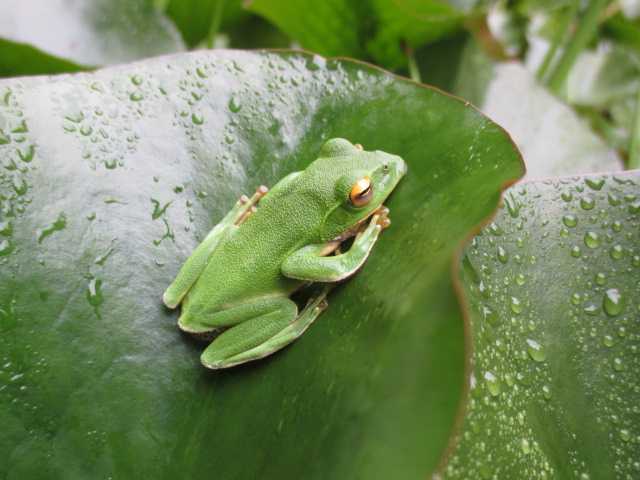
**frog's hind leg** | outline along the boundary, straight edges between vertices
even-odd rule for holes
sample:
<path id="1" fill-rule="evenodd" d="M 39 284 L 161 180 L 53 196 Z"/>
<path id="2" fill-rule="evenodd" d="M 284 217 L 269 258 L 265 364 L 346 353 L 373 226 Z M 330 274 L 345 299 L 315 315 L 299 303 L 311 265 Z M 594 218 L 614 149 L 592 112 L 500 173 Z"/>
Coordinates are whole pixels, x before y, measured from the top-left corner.
<path id="1" fill-rule="evenodd" d="M 204 270 L 211 254 L 232 225 L 237 225 L 246 219 L 257 203 L 269 190 L 262 185 L 250 199 L 243 195 L 223 219 L 215 226 L 198 246 L 186 261 L 180 270 L 176 278 L 163 294 L 163 301 L 167 307 L 174 308 L 179 304 Z"/>
<path id="2" fill-rule="evenodd" d="M 217 312 L 200 320 L 202 324 L 210 328 L 229 327 L 222 333 L 206 348 L 201 357 L 203 365 L 212 369 L 225 368 L 254 359 L 250 358 L 240 361 L 231 361 L 240 355 L 260 348 L 265 342 L 284 329 L 296 319 L 297 311 L 297 305 L 287 297 L 268 297 Z M 278 349 L 272 349 L 265 352 L 260 356 L 266 356 Z"/>
<path id="3" fill-rule="evenodd" d="M 263 358 L 283 348 L 294 341 L 303 334 L 327 306 L 326 297 L 332 286 L 326 284 L 318 294 L 310 299 L 305 308 L 285 325 L 280 327 L 275 334 L 265 339 L 260 343 L 252 348 L 247 349 L 226 357 L 220 366 L 212 366 L 207 351 L 214 347 L 215 340 L 203 354 L 201 358 L 204 365 L 210 368 L 225 368 L 230 367 L 251 361 Z"/>

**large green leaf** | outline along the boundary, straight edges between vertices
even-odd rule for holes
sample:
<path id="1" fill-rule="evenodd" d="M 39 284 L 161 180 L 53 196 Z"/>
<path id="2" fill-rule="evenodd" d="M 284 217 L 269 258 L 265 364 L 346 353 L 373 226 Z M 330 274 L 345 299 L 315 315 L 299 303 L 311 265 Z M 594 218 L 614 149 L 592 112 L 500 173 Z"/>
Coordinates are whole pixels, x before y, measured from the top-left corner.
<path id="1" fill-rule="evenodd" d="M 444 36 L 459 28 L 464 18 L 463 10 L 468 10 L 475 2 L 471 1 L 411 0 L 330 0 L 320 1 L 305 0 L 293 2 L 288 0 L 251 0 L 247 7 L 271 21 L 305 48 L 327 55 L 343 55 L 361 58 L 372 58 L 389 69 L 407 66 L 405 47 L 415 48 Z"/>
<path id="2" fill-rule="evenodd" d="M 456 453 L 444 472 L 446 478 L 577 478 L 582 479 L 637 478 L 640 466 L 640 408 L 640 356 L 638 350 L 640 335 L 640 170 L 622 176 L 601 175 L 522 184 L 509 189 L 500 215 L 468 247 L 462 261 L 462 280 L 469 304 L 474 350 L 470 400 Z"/>
<path id="3" fill-rule="evenodd" d="M 0 200 L 2 204 L 0 247 L 0 476 L 8 479 L 49 478 L 422 478 L 437 465 L 460 404 L 465 369 L 463 322 L 450 279 L 450 261 L 459 241 L 495 208 L 501 187 L 523 173 L 518 154 L 505 132 L 462 101 L 362 64 L 298 54 L 215 51 L 173 56 L 72 76 L 13 79 L 0 82 Z M 271 185 L 288 172 L 303 168 L 312 160 L 325 139 L 338 136 L 404 156 L 410 171 L 390 200 L 392 227 L 385 232 L 363 271 L 331 294 L 329 309 L 298 342 L 270 358 L 246 367 L 213 374 L 199 366 L 202 345 L 178 333 L 175 313 L 162 308 L 160 296 L 194 246 L 237 199 L 261 183 Z"/>
<path id="4" fill-rule="evenodd" d="M 180 36 L 173 24 L 157 9 L 154 0 L 97 0 L 87 1 L 59 0 L 4 0 L 0 17 L 0 75 L 5 76 L 46 73 L 71 72 L 96 66 L 119 63 L 182 50 L 183 46 Z"/>

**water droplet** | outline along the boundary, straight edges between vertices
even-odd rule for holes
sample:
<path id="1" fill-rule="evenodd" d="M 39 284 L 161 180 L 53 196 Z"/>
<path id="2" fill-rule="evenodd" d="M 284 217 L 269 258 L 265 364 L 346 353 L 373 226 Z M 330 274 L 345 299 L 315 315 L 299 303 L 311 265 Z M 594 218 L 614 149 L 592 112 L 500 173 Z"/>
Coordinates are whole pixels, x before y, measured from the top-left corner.
<path id="1" fill-rule="evenodd" d="M 598 285 L 602 286 L 605 284 L 606 280 L 606 276 L 604 273 L 600 272 L 598 272 L 595 276 L 595 283 Z"/>
<path id="2" fill-rule="evenodd" d="M 492 373 L 492 372 L 489 371 L 485 372 L 484 377 L 487 383 L 487 387 L 491 395 L 495 397 L 499 395 L 501 391 L 500 383 L 497 377 Z"/>
<path id="3" fill-rule="evenodd" d="M 204 122 L 204 117 L 194 112 L 191 117 L 192 121 L 195 125 L 202 125 Z"/>
<path id="4" fill-rule="evenodd" d="M 581 255 L 581 250 L 579 246 L 572 246 L 571 250 L 570 251 L 571 256 L 575 258 L 579 258 Z"/>
<path id="5" fill-rule="evenodd" d="M 619 315 L 622 311 L 624 307 L 624 298 L 617 288 L 611 288 L 613 289 L 608 289 L 605 293 L 603 301 L 603 308 L 606 314 L 612 317 Z"/>
<path id="6" fill-rule="evenodd" d="M 502 235 L 504 232 L 502 228 L 496 223 L 495 222 L 491 222 L 488 228 L 489 233 L 493 235 L 498 236 Z"/>
<path id="7" fill-rule="evenodd" d="M 77 112 L 73 112 L 65 116 L 64 118 L 69 121 L 75 123 L 79 123 L 85 118 L 83 112 L 82 114 L 82 110 Z"/>
<path id="8" fill-rule="evenodd" d="M 101 288 L 102 288 L 102 281 L 97 278 L 91 278 L 88 284 L 86 294 L 87 300 L 92 307 L 93 305 L 96 315 L 100 318 L 99 310 L 98 310 L 100 306 L 104 301 Z"/>
<path id="9" fill-rule="evenodd" d="M 597 191 L 601 190 L 605 182 L 605 178 L 587 178 L 586 180 L 585 178 L 585 183 L 593 190 Z"/>
<path id="10" fill-rule="evenodd" d="M 84 136 L 90 136 L 93 131 L 92 127 L 87 125 L 83 125 L 80 129 L 80 133 Z"/>
<path id="11" fill-rule="evenodd" d="M 543 362 L 546 358 L 546 353 L 542 345 L 536 341 L 531 339 L 526 339 L 527 347 L 527 351 L 532 360 L 539 362 Z"/>
<path id="12" fill-rule="evenodd" d="M 487 305 L 483 305 L 482 309 L 482 313 L 484 320 L 488 322 L 489 324 L 494 325 L 498 322 L 499 318 L 495 311 L 488 306 Z"/>
<path id="13" fill-rule="evenodd" d="M 593 197 L 589 196 L 585 196 L 580 199 L 580 205 L 583 210 L 592 210 L 595 206 L 595 200 Z"/>
<path id="14" fill-rule="evenodd" d="M 619 372 L 624 370 L 624 365 L 622 359 L 615 357 L 612 362 L 613 368 L 615 371 Z"/>
<path id="15" fill-rule="evenodd" d="M 591 316 L 595 316 L 599 314 L 599 306 L 592 302 L 589 302 L 584 306 L 583 310 L 586 314 Z"/>
<path id="16" fill-rule="evenodd" d="M 595 248 L 599 247 L 600 243 L 600 241 L 599 237 L 597 233 L 592 231 L 587 231 L 589 232 L 585 233 L 584 240 L 585 245 L 590 248 Z"/>
<path id="17" fill-rule="evenodd" d="M 523 306 L 520 300 L 516 297 L 511 297 L 510 302 L 510 307 L 513 313 L 518 314 L 522 313 L 523 307 Z"/>
<path id="18" fill-rule="evenodd" d="M 228 104 L 230 111 L 236 113 L 240 111 L 242 107 L 242 105 L 239 99 L 234 96 L 232 96 Z"/>
<path id="19" fill-rule="evenodd" d="M 561 193 L 561 197 L 565 202 L 569 202 L 572 201 L 573 197 L 572 193 L 569 191 L 565 191 Z"/>
<path id="20" fill-rule="evenodd" d="M 506 251 L 502 246 L 498 246 L 497 251 L 497 257 L 500 262 L 504 264 L 508 263 L 508 255 Z"/>
<path id="21" fill-rule="evenodd" d="M 18 149 L 18 154 L 20 158 L 23 162 L 27 163 L 31 162 L 34 157 L 35 153 L 35 147 L 34 145 L 30 145 L 25 151 Z"/>
<path id="22" fill-rule="evenodd" d="M 6 239 L 2 239 L 1 241 L 0 239 L 0 256 L 5 256 L 9 254 L 13 249 L 13 248 L 10 242 Z"/>
<path id="23" fill-rule="evenodd" d="M 63 229 L 66 228 L 66 216 L 64 213 L 60 213 L 57 219 L 53 223 L 42 229 L 37 232 L 38 243 L 42 243 L 43 240 L 54 233 Z"/>
<path id="24" fill-rule="evenodd" d="M 611 229 L 615 232 L 620 232 L 622 229 L 622 225 L 620 221 L 613 221 L 611 225 Z"/>
<path id="25" fill-rule="evenodd" d="M 571 303 L 574 305 L 578 305 L 581 303 L 582 297 L 579 293 L 575 292 L 574 292 L 571 297 Z"/>
<path id="26" fill-rule="evenodd" d="M 562 220 L 563 220 L 564 225 L 570 228 L 573 228 L 577 226 L 578 221 L 576 216 L 571 214 L 566 214 L 568 215 L 564 215 Z"/>
<path id="27" fill-rule="evenodd" d="M 24 178 L 18 179 L 19 178 L 14 178 L 12 184 L 12 186 L 17 195 L 21 196 L 25 194 L 28 190 L 28 185 L 25 179 Z"/>
<path id="28" fill-rule="evenodd" d="M 527 439 L 522 439 L 520 444 L 522 452 L 525 454 L 529 454 L 531 452 L 531 448 L 530 443 Z"/>
<path id="29" fill-rule="evenodd" d="M 613 246 L 612 246 L 610 250 L 610 257 L 615 260 L 619 260 L 623 257 L 624 251 L 621 245 L 617 244 Z"/>
<path id="30" fill-rule="evenodd" d="M 525 284 L 526 280 L 525 274 L 519 273 L 516 275 L 516 281 L 517 285 L 521 286 Z"/>
<path id="31" fill-rule="evenodd" d="M 513 218 L 518 218 L 521 206 L 511 191 L 505 195 L 504 200 L 506 206 L 509 214 Z"/>
<path id="32" fill-rule="evenodd" d="M 640 213 L 640 201 L 635 201 L 628 206 L 628 212 L 632 214 L 635 214 Z"/>
<path id="33" fill-rule="evenodd" d="M 621 204 L 621 199 L 614 194 L 609 192 L 607 195 L 608 203 L 612 206 L 617 206 Z"/>
<path id="34" fill-rule="evenodd" d="M 550 400 L 552 397 L 552 393 L 550 387 L 547 385 L 543 385 L 542 388 L 542 392 L 543 396 L 546 400 Z"/>
<path id="35" fill-rule="evenodd" d="M 163 207 L 159 206 L 161 205 L 159 201 L 153 198 L 150 198 L 151 202 L 153 205 L 152 220 L 156 220 L 162 216 L 163 216 L 167 209 L 171 204 L 172 203 L 171 201 L 167 202 Z"/>
<path id="36" fill-rule="evenodd" d="M 142 100 L 144 98 L 142 93 L 137 91 L 135 91 L 131 93 L 129 97 L 131 101 L 137 102 Z"/>
<path id="37" fill-rule="evenodd" d="M 131 79 L 132 83 L 137 86 L 141 85 L 143 81 L 143 79 L 141 75 L 136 74 L 131 77 Z"/>
<path id="38" fill-rule="evenodd" d="M 627 442 L 631 439 L 631 436 L 630 432 L 626 429 L 621 429 L 619 433 L 620 437 L 622 441 Z"/>
<path id="39" fill-rule="evenodd" d="M 608 347 L 610 347 L 614 345 L 614 340 L 612 336 L 610 335 L 605 335 L 603 338 L 603 344 Z"/>

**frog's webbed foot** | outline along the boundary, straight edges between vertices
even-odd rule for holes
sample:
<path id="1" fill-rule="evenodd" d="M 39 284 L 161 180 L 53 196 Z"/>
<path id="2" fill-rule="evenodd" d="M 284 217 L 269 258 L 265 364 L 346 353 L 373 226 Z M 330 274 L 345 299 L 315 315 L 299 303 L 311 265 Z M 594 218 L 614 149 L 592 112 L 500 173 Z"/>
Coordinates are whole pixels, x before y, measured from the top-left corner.
<path id="1" fill-rule="evenodd" d="M 250 198 L 243 194 L 238 201 L 237 205 L 239 206 L 237 215 L 233 223 L 237 226 L 241 225 L 253 213 L 257 210 L 257 206 L 259 202 L 269 191 L 267 187 L 262 184 Z"/>

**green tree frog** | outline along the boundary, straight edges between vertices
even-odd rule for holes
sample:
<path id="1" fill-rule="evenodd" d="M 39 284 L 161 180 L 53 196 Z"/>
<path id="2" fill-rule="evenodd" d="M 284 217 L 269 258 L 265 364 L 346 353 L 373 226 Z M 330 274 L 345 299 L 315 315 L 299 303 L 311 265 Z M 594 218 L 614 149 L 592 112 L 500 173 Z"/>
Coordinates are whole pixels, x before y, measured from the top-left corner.
<path id="1" fill-rule="evenodd" d="M 251 198 L 243 196 L 220 222 L 211 231 L 185 262 L 174 281 L 163 294 L 163 301 L 168 308 L 182 307 L 178 325 L 185 332 L 213 340 L 201 355 L 202 365 L 212 369 L 222 369 L 262 358 L 279 350 L 299 337 L 327 306 L 325 298 L 332 284 L 353 275 L 365 262 L 381 231 L 389 225 L 388 210 L 382 205 L 408 169 L 402 158 L 380 151 L 366 151 L 344 139 L 334 138 L 324 143 L 317 158 L 304 170 L 291 173 L 279 181 L 270 191 L 262 185 Z M 290 296 L 299 288 L 314 282 L 323 284 L 300 312 Z M 353 239 L 350 248 L 343 253 L 339 247 L 348 239 Z"/>

